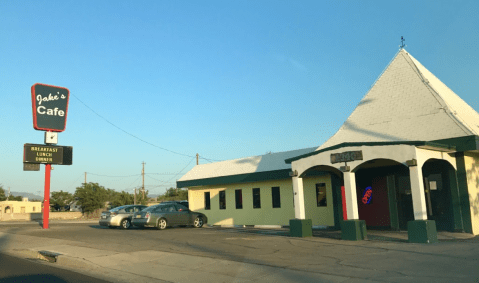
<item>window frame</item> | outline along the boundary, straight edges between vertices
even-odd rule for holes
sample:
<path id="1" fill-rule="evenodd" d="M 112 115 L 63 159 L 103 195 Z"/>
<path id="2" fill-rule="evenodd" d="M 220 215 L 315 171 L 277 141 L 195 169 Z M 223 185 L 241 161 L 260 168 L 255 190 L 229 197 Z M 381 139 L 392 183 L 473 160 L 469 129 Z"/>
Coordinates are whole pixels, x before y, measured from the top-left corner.
<path id="1" fill-rule="evenodd" d="M 235 192 L 235 205 L 236 209 L 243 209 L 243 202 L 242 193 L 242 189 L 236 189 Z"/>
<path id="2" fill-rule="evenodd" d="M 226 190 L 221 190 L 223 191 L 219 191 L 219 209 L 221 210 L 225 210 L 226 208 Z M 223 202 L 223 206 L 222 205 Z M 223 198 L 223 201 L 222 200 Z"/>
<path id="3" fill-rule="evenodd" d="M 254 188 L 252 189 L 253 205 L 253 209 L 260 209 L 261 207 L 261 197 L 260 188 Z M 255 198 L 257 195 L 258 199 L 256 201 Z M 257 194 L 254 193 L 258 192 L 257 193 Z"/>
<path id="4" fill-rule="evenodd" d="M 204 204 L 205 210 L 211 210 L 211 196 L 210 192 L 204 192 Z"/>
<path id="5" fill-rule="evenodd" d="M 271 188 L 272 202 L 272 207 L 275 208 L 281 208 L 281 198 L 280 187 L 278 186 Z M 277 193 L 274 192 L 276 191 Z M 277 202 L 274 201 L 276 200 Z M 276 194 L 276 198 L 275 196 Z"/>
<path id="6" fill-rule="evenodd" d="M 327 198 L 327 188 L 326 183 L 317 183 L 315 184 L 316 192 L 316 201 L 317 207 L 328 207 Z M 320 191 L 320 187 L 324 187 L 324 198 L 322 198 L 321 200 L 319 199 Z M 324 199 L 324 203 L 323 205 L 322 201 Z"/>

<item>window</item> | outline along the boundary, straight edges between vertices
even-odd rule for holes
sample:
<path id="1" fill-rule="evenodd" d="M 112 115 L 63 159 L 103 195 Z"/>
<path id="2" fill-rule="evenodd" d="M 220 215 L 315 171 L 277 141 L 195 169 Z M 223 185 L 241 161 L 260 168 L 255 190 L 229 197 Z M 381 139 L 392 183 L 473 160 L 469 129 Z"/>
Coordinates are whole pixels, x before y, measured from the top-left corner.
<path id="1" fill-rule="evenodd" d="M 272 187 L 272 204 L 273 208 L 280 208 L 281 206 L 280 192 L 280 188 L 278 187 Z"/>
<path id="2" fill-rule="evenodd" d="M 224 190 L 219 192 L 219 208 L 222 209 L 226 209 L 226 199 L 225 192 Z"/>
<path id="3" fill-rule="evenodd" d="M 242 190 L 240 189 L 236 190 L 235 191 L 235 195 L 236 209 L 241 209 L 243 208 L 242 195 Z"/>
<path id="4" fill-rule="evenodd" d="M 33 212 L 35 212 L 36 207 L 33 207 Z"/>
<path id="5" fill-rule="evenodd" d="M 21 213 L 25 213 L 25 207 L 21 207 Z"/>
<path id="6" fill-rule="evenodd" d="M 260 193 L 260 189 L 258 188 L 253 188 L 253 208 L 261 208 Z"/>
<path id="7" fill-rule="evenodd" d="M 204 193 L 205 205 L 205 210 L 209 210 L 211 209 L 210 202 L 210 192 L 206 192 Z"/>
<path id="8" fill-rule="evenodd" d="M 326 189 L 326 184 L 324 183 L 319 183 L 317 184 L 316 185 L 316 193 L 317 207 L 325 207 L 327 206 Z"/>

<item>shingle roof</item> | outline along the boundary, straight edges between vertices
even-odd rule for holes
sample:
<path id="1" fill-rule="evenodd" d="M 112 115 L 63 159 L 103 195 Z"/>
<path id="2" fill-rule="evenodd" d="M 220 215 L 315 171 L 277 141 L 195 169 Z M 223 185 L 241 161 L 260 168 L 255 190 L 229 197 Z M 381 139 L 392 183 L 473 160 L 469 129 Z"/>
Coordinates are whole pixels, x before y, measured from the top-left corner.
<path id="1" fill-rule="evenodd" d="M 274 153 L 231 160 L 199 165 L 197 165 L 178 180 L 179 182 L 202 179 L 236 175 L 288 169 L 290 169 L 291 165 L 284 162 L 285 159 L 291 158 L 300 155 L 306 154 L 314 151 L 316 147 L 311 148 L 301 149 L 283 152 Z"/>
<path id="2" fill-rule="evenodd" d="M 395 57 L 358 105 L 343 125 L 333 136 L 317 149 L 318 150 L 346 142 L 412 141 L 419 140 L 428 141 L 473 135 L 479 135 L 479 114 L 430 72 L 404 49 L 399 51 Z"/>

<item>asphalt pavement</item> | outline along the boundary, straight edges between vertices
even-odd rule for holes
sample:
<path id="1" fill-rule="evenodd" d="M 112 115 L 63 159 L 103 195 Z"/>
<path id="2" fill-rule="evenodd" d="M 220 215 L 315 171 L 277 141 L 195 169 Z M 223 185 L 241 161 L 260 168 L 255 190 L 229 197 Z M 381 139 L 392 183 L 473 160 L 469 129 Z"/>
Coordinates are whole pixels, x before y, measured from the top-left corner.
<path id="1" fill-rule="evenodd" d="M 0 251 L 21 258 L 37 258 L 40 250 L 59 254 L 57 262 L 47 264 L 113 282 L 312 282 L 479 282 L 479 238 L 469 234 L 440 232 L 438 244 L 419 244 L 407 243 L 407 232 L 377 231 L 368 231 L 368 241 L 342 241 L 338 231 L 315 230 L 312 238 L 290 238 L 287 229 L 209 228 L 173 228 L 162 231 L 151 229 L 139 229 L 123 230 L 100 227 L 94 220 L 86 223 L 73 223 L 59 222 L 51 223 L 50 229 L 44 230 L 37 225 L 17 223 L 0 225 Z"/>
<path id="2" fill-rule="evenodd" d="M 24 259 L 4 254 L 0 254 L 0 282 L 52 282 L 63 283 L 70 282 L 101 283 L 112 282 L 99 279 L 76 272 L 61 268 L 59 268 L 40 259 Z"/>

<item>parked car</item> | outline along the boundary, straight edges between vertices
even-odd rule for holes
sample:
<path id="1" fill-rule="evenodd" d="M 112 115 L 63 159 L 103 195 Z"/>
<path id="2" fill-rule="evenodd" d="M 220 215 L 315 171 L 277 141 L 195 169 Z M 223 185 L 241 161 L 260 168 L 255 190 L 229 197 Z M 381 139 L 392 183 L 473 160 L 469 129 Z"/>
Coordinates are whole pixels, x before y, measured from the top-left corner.
<path id="1" fill-rule="evenodd" d="M 197 228 L 200 228 L 207 223 L 207 218 L 204 214 L 190 211 L 187 207 L 176 203 L 168 202 L 149 207 L 141 211 L 134 214 L 132 220 L 132 225 L 142 227 L 155 227 L 162 230 L 169 226 L 182 225 L 192 225 Z"/>
<path id="2" fill-rule="evenodd" d="M 121 227 L 122 229 L 126 229 L 130 228 L 131 224 L 131 220 L 134 213 L 141 211 L 148 207 L 144 205 L 126 205 L 111 209 L 102 213 L 100 217 L 99 224 L 102 226 L 107 226 L 111 228 Z"/>
<path id="3" fill-rule="evenodd" d="M 184 206 L 188 208 L 189 208 L 189 204 L 187 200 L 182 200 L 180 201 L 166 201 L 161 203 L 163 204 L 172 203 L 176 203 Z"/>

